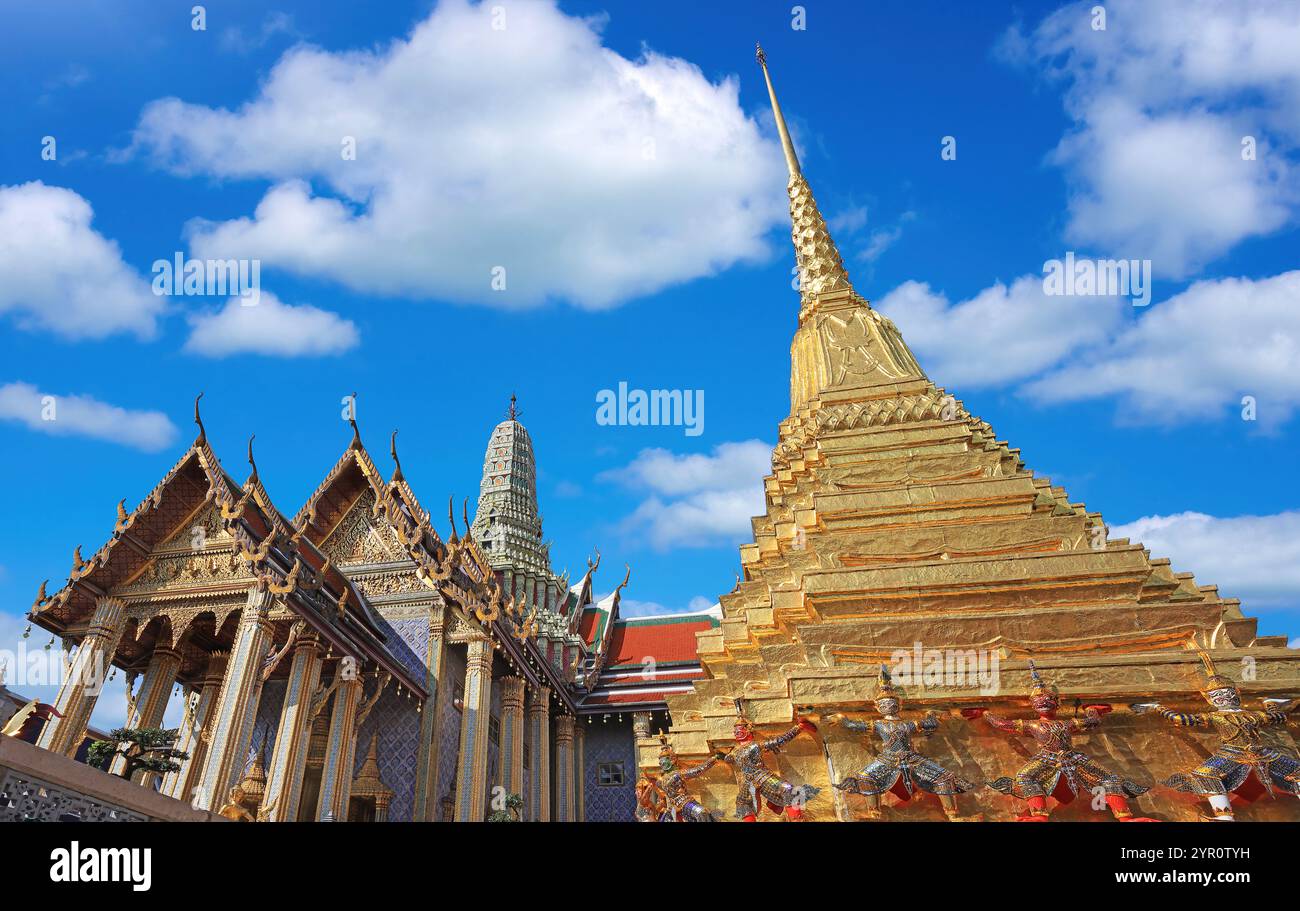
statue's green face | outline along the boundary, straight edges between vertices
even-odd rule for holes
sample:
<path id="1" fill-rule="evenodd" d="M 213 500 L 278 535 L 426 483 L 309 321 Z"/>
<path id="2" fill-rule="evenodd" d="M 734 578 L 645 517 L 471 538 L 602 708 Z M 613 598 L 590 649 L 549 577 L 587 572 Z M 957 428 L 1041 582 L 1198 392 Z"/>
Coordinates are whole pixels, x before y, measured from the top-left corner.
<path id="1" fill-rule="evenodd" d="M 671 756 L 664 755 L 659 757 L 659 765 L 662 771 L 666 773 L 672 771 L 674 767 L 674 762 Z"/>

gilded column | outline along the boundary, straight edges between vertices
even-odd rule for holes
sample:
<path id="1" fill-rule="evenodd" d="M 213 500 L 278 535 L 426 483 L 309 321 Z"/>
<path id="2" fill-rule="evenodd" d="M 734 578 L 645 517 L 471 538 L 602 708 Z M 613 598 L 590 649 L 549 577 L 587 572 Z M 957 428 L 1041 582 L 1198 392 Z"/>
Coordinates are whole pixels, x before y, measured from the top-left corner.
<path id="1" fill-rule="evenodd" d="M 564 714 L 555 718 L 555 758 L 556 820 L 562 822 L 573 822 L 575 817 L 574 759 L 573 755 L 574 737 L 574 716 Z"/>
<path id="2" fill-rule="evenodd" d="M 574 747 L 575 779 L 575 807 L 576 821 L 585 823 L 585 723 L 582 719 L 578 719 L 575 724 Z"/>
<path id="3" fill-rule="evenodd" d="M 316 816 L 317 821 L 347 821 L 351 785 L 354 775 L 356 739 L 356 716 L 363 689 L 363 679 L 357 674 L 341 682 L 334 693 Z M 344 673 L 342 667 L 335 673 Z"/>
<path id="4" fill-rule="evenodd" d="M 524 717 L 525 691 L 525 681 L 516 675 L 499 681 L 502 688 L 502 716 L 500 726 L 500 784 L 508 794 L 513 794 L 523 797 L 523 756 L 525 732 Z"/>
<path id="5" fill-rule="evenodd" d="M 178 761 L 181 767 L 178 771 L 167 773 L 163 779 L 160 793 L 187 802 L 202 766 L 208 740 L 211 736 L 210 723 L 220 692 L 229 656 L 227 652 L 215 652 L 209 658 L 205 674 L 198 691 L 187 694 L 185 709 L 176 748 L 188 754 L 189 758 Z"/>
<path id="6" fill-rule="evenodd" d="M 527 716 L 532 755 L 530 815 L 531 821 L 549 822 L 551 818 L 549 716 L 550 688 L 545 686 L 540 686 L 529 693 Z"/>
<path id="7" fill-rule="evenodd" d="M 268 616 L 274 597 L 271 592 L 250 590 L 240 621 L 213 717 L 211 735 L 192 804 L 199 809 L 216 810 L 226 802 L 231 788 L 243 772 L 251 741 L 251 719 L 256 717 L 262 689 L 261 673 L 263 661 L 272 642 L 272 626 Z"/>
<path id="8" fill-rule="evenodd" d="M 124 606 L 115 598 L 103 597 L 98 599 L 95 612 L 60 689 L 55 706 L 61 717 L 52 716 L 45 724 L 38 741 L 39 747 L 68 756 L 75 755 L 83 739 L 92 713 L 106 677 L 121 634 Z"/>
<path id="9" fill-rule="evenodd" d="M 155 729 L 161 726 L 181 662 L 181 654 L 173 648 L 155 647 L 134 703 L 134 709 L 129 712 L 124 726 L 131 729 Z M 118 755 L 110 765 L 110 773 L 119 775 L 126 769 L 126 757 Z M 132 775 L 132 780 L 142 784 L 151 783 L 156 774 L 141 770 Z"/>
<path id="10" fill-rule="evenodd" d="M 313 637 L 298 639 L 295 644 L 278 725 L 274 749 L 267 772 L 266 790 L 260 808 L 270 821 L 292 821 L 297 819 L 297 811 L 306 765 L 311 719 L 312 700 L 318 684 L 323 661 L 319 642 Z"/>
<path id="11" fill-rule="evenodd" d="M 485 818 L 491 701 L 493 648 L 491 642 L 486 636 L 476 636 L 468 641 L 461 727 L 455 817 L 457 822 L 482 822 Z"/>
<path id="12" fill-rule="evenodd" d="M 449 689 L 444 680 L 447 644 L 445 634 L 446 607 L 442 603 L 430 607 L 430 624 L 426 652 L 426 689 L 428 695 L 421 709 L 421 725 L 413 815 L 415 821 L 437 821 L 441 818 L 435 807 L 438 789 L 439 750 L 440 746 L 439 727 L 445 712 L 446 695 Z"/>

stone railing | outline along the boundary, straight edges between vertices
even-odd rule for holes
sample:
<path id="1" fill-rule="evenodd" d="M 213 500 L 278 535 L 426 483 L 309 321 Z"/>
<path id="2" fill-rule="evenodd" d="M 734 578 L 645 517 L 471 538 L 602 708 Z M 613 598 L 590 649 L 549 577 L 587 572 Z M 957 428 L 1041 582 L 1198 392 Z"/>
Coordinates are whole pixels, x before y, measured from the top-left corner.
<path id="1" fill-rule="evenodd" d="M 212 813 L 195 809 L 184 803 L 62 755 L 41 749 L 11 737 L 0 734 L 0 822 L 21 821 L 77 821 L 100 822 L 183 821 L 195 822 L 224 820 Z"/>

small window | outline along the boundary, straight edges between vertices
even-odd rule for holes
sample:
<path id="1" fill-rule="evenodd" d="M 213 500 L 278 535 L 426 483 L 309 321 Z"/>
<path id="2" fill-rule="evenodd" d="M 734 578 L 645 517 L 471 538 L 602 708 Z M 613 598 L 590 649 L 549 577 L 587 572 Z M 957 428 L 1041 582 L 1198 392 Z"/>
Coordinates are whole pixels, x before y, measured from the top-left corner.
<path id="1" fill-rule="evenodd" d="M 607 762 L 598 764 L 598 784 L 602 787 L 616 787 L 623 786 L 625 782 L 623 761 Z"/>

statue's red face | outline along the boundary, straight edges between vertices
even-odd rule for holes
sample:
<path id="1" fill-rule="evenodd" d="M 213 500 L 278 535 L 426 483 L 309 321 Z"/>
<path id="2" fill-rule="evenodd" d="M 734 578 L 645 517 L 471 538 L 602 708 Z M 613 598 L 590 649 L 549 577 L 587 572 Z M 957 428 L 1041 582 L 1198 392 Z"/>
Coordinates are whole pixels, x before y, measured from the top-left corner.
<path id="1" fill-rule="evenodd" d="M 739 743 L 747 742 L 753 739 L 753 734 L 751 728 L 745 724 L 736 724 L 733 729 L 734 739 Z"/>
<path id="2" fill-rule="evenodd" d="M 1059 706 L 1059 698 L 1049 693 L 1044 693 L 1031 697 L 1031 704 L 1035 711 L 1042 715 L 1049 715 L 1055 712 Z"/>

